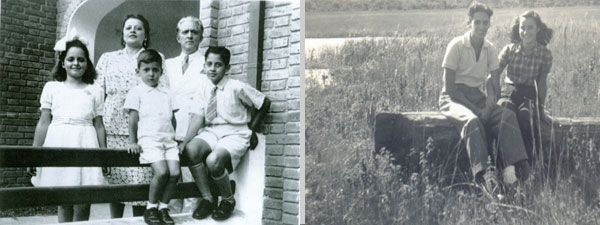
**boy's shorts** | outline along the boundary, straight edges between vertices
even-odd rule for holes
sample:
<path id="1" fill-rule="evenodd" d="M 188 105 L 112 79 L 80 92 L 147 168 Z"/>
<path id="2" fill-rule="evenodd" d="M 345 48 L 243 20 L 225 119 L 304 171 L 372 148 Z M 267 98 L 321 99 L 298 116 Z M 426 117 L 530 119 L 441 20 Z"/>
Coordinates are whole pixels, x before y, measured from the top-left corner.
<path id="1" fill-rule="evenodd" d="M 225 149 L 229 152 L 231 159 L 231 168 L 227 168 L 230 174 L 237 166 L 240 160 L 247 151 L 249 147 L 249 143 L 252 132 L 246 125 L 214 125 L 206 127 L 195 137 L 204 140 L 210 146 L 213 151 L 219 148 Z"/>
<path id="2" fill-rule="evenodd" d="M 179 150 L 176 142 L 172 140 L 170 141 L 159 141 L 148 139 L 140 139 L 138 142 L 142 149 L 142 153 L 140 155 L 139 159 L 141 164 L 149 164 L 163 160 L 179 161 Z"/>

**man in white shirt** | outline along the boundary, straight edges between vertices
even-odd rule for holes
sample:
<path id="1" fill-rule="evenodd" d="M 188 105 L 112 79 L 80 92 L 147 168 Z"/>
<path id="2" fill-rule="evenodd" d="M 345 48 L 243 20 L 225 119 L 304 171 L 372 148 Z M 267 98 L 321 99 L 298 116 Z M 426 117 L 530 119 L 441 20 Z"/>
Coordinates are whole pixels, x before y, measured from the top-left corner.
<path id="1" fill-rule="evenodd" d="M 181 47 L 181 54 L 176 57 L 168 59 L 165 62 L 168 73 L 167 75 L 170 83 L 171 93 L 178 103 L 181 109 L 175 115 L 177 123 L 175 134 L 175 140 L 181 142 L 185 136 L 189 125 L 190 115 L 190 108 L 193 104 L 197 92 L 202 90 L 203 86 L 209 82 L 206 76 L 203 72 L 204 62 L 204 55 L 199 50 L 199 46 L 203 38 L 203 27 L 201 22 L 198 18 L 191 16 L 181 18 L 177 25 L 177 33 L 176 38 Z M 183 201 L 174 199 L 171 203 L 171 210 L 174 212 L 189 212 L 196 208 L 197 198 L 190 198 Z M 184 182 L 195 181 L 187 167 L 182 167 L 181 175 Z"/>

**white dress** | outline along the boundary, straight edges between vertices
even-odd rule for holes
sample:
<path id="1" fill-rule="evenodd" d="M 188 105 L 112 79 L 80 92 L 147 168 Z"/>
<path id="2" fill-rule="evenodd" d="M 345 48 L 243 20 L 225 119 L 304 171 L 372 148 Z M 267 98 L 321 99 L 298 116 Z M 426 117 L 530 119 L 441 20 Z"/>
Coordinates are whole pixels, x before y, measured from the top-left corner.
<path id="1" fill-rule="evenodd" d="M 50 109 L 52 117 L 43 146 L 46 147 L 67 147 L 98 148 L 99 146 L 95 128 L 92 121 L 96 116 L 101 116 L 103 111 L 103 92 L 97 87 L 92 85 L 88 85 L 84 88 L 80 89 L 69 87 L 63 82 L 52 81 L 47 83 L 44 87 L 40 99 L 41 105 L 41 109 Z M 99 185 L 105 183 L 101 168 L 99 167 L 38 167 L 36 176 L 32 177 L 31 181 L 34 186 L 68 186 L 91 185 Z M 72 160 L 80 160 L 75 158 Z"/>

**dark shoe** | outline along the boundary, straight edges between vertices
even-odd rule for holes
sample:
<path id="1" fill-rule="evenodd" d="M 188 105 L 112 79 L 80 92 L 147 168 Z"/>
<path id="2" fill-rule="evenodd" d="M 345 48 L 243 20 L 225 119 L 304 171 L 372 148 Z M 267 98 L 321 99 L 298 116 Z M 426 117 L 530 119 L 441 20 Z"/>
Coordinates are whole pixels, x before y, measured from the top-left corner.
<path id="1" fill-rule="evenodd" d="M 167 208 L 166 208 L 158 210 L 160 211 L 161 220 L 164 224 L 171 225 L 175 224 L 175 221 L 171 218 L 169 214 L 169 209 Z"/>
<path id="2" fill-rule="evenodd" d="M 225 200 L 224 200 L 220 202 L 219 206 L 215 210 L 212 215 L 212 218 L 215 220 L 219 221 L 228 219 L 231 215 L 235 206 L 235 200 L 233 203 Z"/>
<path id="3" fill-rule="evenodd" d="M 157 208 L 149 208 L 151 209 L 147 209 L 144 213 L 144 220 L 146 224 L 152 225 L 156 225 L 161 224 L 160 213 Z"/>
<path id="4" fill-rule="evenodd" d="M 192 215 L 192 218 L 197 219 L 203 219 L 207 217 L 211 214 L 212 214 L 215 207 L 214 208 L 214 204 L 209 201 L 205 199 L 201 198 L 198 206 L 194 211 Z"/>

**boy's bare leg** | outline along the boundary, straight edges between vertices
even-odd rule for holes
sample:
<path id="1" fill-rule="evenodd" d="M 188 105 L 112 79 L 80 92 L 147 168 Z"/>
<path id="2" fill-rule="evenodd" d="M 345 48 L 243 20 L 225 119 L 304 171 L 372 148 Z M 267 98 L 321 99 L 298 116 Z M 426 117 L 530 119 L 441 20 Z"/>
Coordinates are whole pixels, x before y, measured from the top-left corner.
<path id="1" fill-rule="evenodd" d="M 162 202 L 160 203 L 168 204 L 171 199 L 172 195 L 175 191 L 176 185 L 180 177 L 180 165 L 179 161 L 169 160 L 166 163 L 168 168 L 169 174 L 168 182 L 165 186 L 164 191 L 160 200 Z"/>
<path id="2" fill-rule="evenodd" d="M 225 169 L 225 163 L 231 161 L 230 155 L 228 151 L 224 149 L 218 149 L 211 153 L 207 158 L 206 163 L 209 169 L 209 171 L 212 176 L 212 178 L 219 190 L 223 199 L 233 200 L 233 196 L 231 188 L 230 180 L 228 175 L 229 175 Z"/>
<path id="3" fill-rule="evenodd" d="M 156 203 L 160 200 L 165 189 L 165 187 L 169 179 L 169 172 L 167 162 L 164 160 L 160 160 L 162 161 L 155 162 L 151 164 L 152 169 L 154 174 L 152 179 L 150 183 L 149 192 L 149 203 Z"/>
<path id="4" fill-rule="evenodd" d="M 208 170 L 204 162 L 206 157 L 211 151 L 210 147 L 204 140 L 200 139 L 194 139 L 190 141 L 186 147 L 186 154 L 193 164 L 192 166 L 189 166 L 190 171 L 194 179 L 196 185 L 201 193 L 202 197 L 203 198 L 211 202 L 212 202 L 212 197 L 209 184 Z"/>

